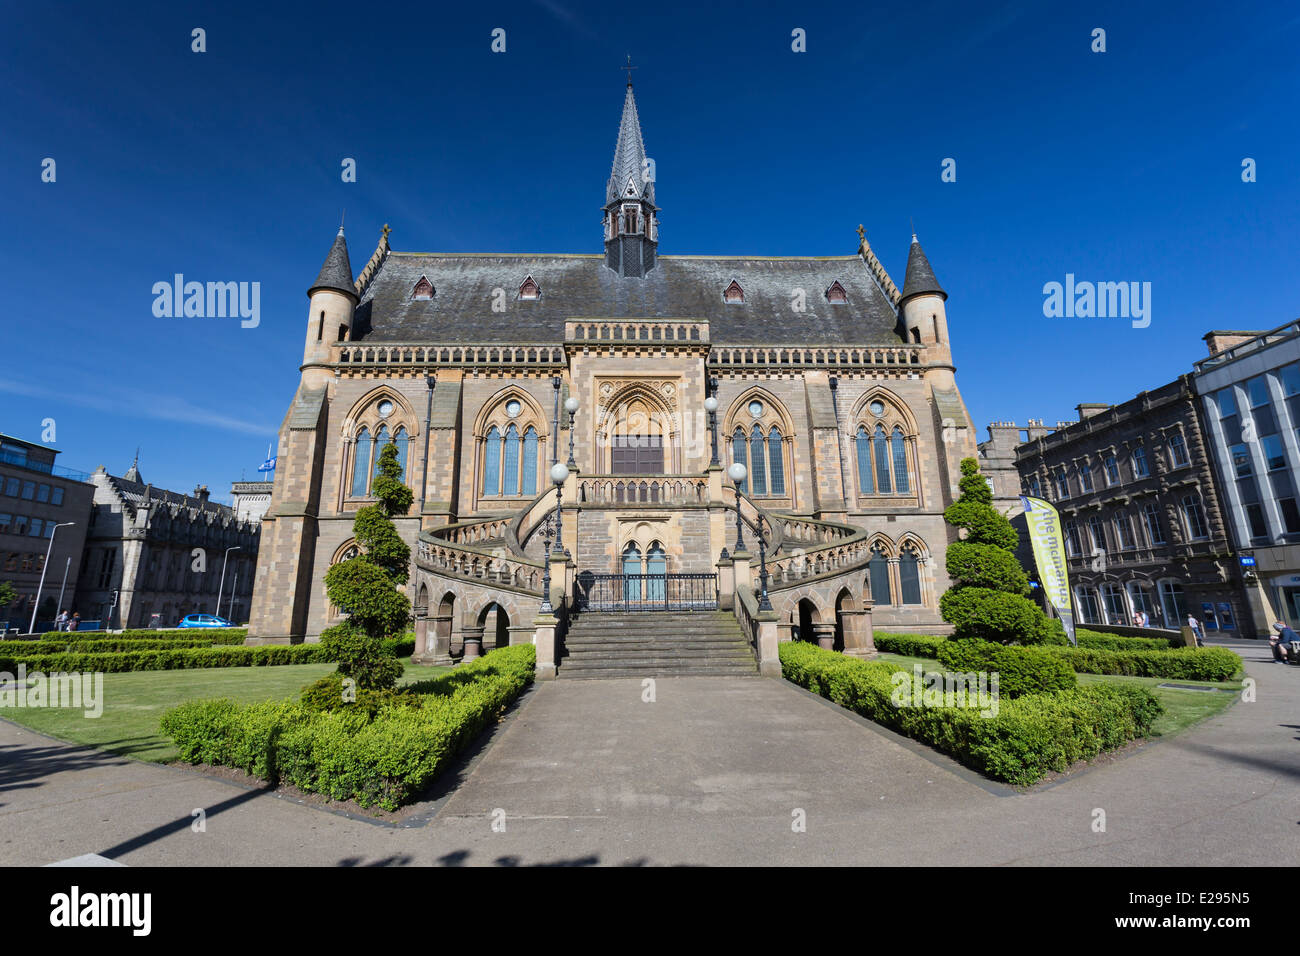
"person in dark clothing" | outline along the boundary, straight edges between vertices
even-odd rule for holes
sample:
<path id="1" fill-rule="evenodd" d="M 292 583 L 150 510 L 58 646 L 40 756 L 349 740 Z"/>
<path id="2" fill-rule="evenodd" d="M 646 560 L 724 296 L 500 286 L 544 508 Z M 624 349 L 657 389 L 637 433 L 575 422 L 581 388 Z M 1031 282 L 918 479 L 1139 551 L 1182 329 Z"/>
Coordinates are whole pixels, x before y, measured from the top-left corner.
<path id="1" fill-rule="evenodd" d="M 1273 626 L 1276 633 L 1270 640 L 1275 662 L 1294 663 L 1293 656 L 1293 643 L 1300 642 L 1300 636 L 1291 628 L 1279 620 Z"/>

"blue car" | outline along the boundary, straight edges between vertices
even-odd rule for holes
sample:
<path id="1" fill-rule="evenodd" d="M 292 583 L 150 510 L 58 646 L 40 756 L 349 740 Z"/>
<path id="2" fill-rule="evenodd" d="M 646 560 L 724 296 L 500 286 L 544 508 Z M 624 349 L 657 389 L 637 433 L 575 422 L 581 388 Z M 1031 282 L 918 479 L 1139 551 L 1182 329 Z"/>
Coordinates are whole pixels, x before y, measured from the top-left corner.
<path id="1" fill-rule="evenodd" d="M 199 628 L 234 627 L 233 623 L 228 620 L 218 616 L 207 614 L 193 614 L 185 617 L 177 626 L 181 628 Z"/>

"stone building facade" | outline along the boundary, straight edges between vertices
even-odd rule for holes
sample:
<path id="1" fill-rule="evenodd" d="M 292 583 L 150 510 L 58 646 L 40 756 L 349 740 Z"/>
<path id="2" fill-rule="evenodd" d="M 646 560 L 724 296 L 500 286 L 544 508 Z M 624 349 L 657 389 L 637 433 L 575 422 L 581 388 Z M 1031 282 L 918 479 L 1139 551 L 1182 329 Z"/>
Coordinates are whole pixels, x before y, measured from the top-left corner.
<path id="1" fill-rule="evenodd" d="M 725 608 L 736 589 L 754 587 L 764 559 L 769 571 L 769 594 L 782 636 L 812 638 L 871 654 L 870 626 L 942 631 L 937 601 L 948 585 L 942 557 L 952 534 L 941 513 L 955 497 L 960 458 L 976 455 L 973 427 L 957 388 L 942 288 L 913 235 L 902 289 L 897 288 L 860 229 L 853 255 L 792 257 L 660 255 L 658 201 L 629 84 L 605 197 L 603 254 L 418 254 L 390 249 L 388 229 L 355 279 L 342 228 L 311 288 L 300 384 L 280 429 L 272 504 L 264 519 L 249 642 L 313 641 L 340 616 L 326 598 L 323 580 L 327 567 L 355 552 L 352 525 L 357 509 L 367 503 L 379 447 L 393 441 L 417 503 L 397 524 L 415 554 L 409 591 L 417 612 L 418 657 L 440 660 L 466 643 L 531 639 L 547 571 L 558 600 L 590 611 L 593 586 L 657 596 L 679 586 L 717 591 Z M 724 471 L 737 460 L 747 467 L 739 495 Z M 738 506 L 744 541 L 736 548 Z"/>
<path id="2" fill-rule="evenodd" d="M 1253 637 L 1254 625 L 1245 603 L 1242 577 L 1223 515 L 1212 455 L 1205 439 L 1202 410 L 1190 374 L 1118 405 L 1079 404 L 1079 421 L 1033 437 L 1018 447 L 1016 461 L 1024 493 L 1048 499 L 1060 510 L 1077 619 L 1082 623 L 1132 625 L 1135 611 L 1145 611 L 1154 627 L 1180 627 L 1190 612 L 1212 630 Z"/>
<path id="3" fill-rule="evenodd" d="M 110 476 L 102 465 L 89 477 L 94 487 L 93 505 L 81 561 L 75 608 L 86 619 L 100 619 L 106 628 L 174 627 L 184 616 L 197 613 L 219 614 L 239 624 L 248 620 L 261 529 L 256 521 L 239 519 L 231 507 L 210 501 L 207 487 L 201 486 L 188 495 L 156 488 L 143 481 L 136 461 L 123 477 Z"/>

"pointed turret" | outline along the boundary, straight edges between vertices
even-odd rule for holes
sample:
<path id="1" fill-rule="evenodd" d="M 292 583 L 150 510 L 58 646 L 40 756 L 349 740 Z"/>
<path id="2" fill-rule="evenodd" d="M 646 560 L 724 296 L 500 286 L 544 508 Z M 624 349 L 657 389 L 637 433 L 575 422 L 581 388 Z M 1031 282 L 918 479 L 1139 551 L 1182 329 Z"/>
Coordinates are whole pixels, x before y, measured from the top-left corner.
<path id="1" fill-rule="evenodd" d="M 945 303 L 947 295 L 940 285 L 915 233 L 913 233 L 906 270 L 904 285 L 899 302 L 902 320 L 908 340 L 914 343 L 948 348 L 948 335 Z"/>
<path id="2" fill-rule="evenodd" d="M 344 293 L 355 299 L 357 298 L 352 276 L 347 246 L 343 228 L 342 225 L 315 281 L 308 291 L 309 296 L 322 289 L 328 289 Z"/>
<path id="3" fill-rule="evenodd" d="M 341 226 L 315 281 L 309 289 L 309 321 L 305 345 L 303 366 L 322 366 L 329 362 L 331 344 L 348 340 L 359 298 L 353 280 L 344 230 Z"/>
<path id="4" fill-rule="evenodd" d="M 629 79 L 610 177 L 607 183 L 604 223 L 604 234 L 608 267 L 624 277 L 642 277 L 655 266 L 658 226 L 653 163 L 647 159 L 632 85 Z"/>
<path id="5" fill-rule="evenodd" d="M 136 454 L 131 466 L 123 476 L 125 480 L 143 484 L 140 472 L 138 466 L 138 448 Z"/>
<path id="6" fill-rule="evenodd" d="M 936 294 L 946 299 L 946 294 L 940 285 L 916 235 L 913 233 L 907 264 L 902 298 L 904 302 L 911 296 L 923 294 Z"/>

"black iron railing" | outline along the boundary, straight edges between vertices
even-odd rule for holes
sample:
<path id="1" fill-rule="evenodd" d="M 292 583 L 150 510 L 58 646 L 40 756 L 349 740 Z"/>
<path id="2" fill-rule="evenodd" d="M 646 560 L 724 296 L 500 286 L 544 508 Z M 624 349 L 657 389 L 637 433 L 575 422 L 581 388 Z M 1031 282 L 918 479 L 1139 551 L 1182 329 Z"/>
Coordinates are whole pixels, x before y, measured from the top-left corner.
<path id="1" fill-rule="evenodd" d="M 600 574 L 581 571 L 576 577 L 575 598 L 576 609 L 598 611 L 637 611 L 712 610 L 718 608 L 718 586 L 716 573 L 638 574 Z"/>

